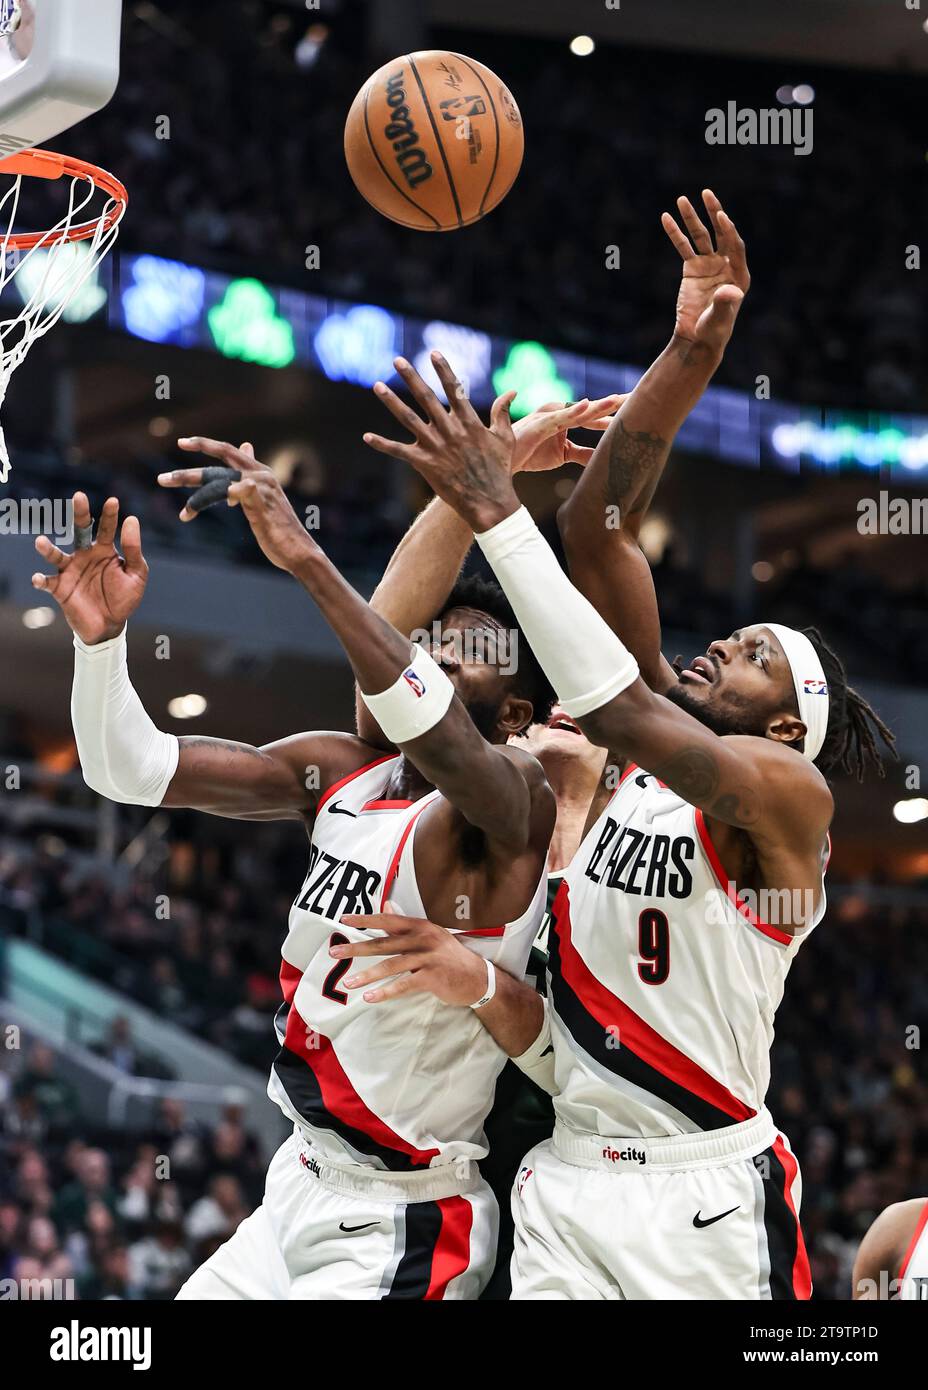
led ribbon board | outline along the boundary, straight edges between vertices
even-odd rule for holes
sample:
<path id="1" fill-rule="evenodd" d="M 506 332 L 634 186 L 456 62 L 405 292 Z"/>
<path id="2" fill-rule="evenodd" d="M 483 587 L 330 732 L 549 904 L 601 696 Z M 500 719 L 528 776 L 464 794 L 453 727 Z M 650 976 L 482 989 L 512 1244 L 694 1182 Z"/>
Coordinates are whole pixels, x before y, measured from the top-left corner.
<path id="1" fill-rule="evenodd" d="M 380 306 L 333 300 L 296 290 L 282 290 L 253 279 L 237 279 L 158 257 L 122 255 L 118 258 L 123 292 L 110 298 L 110 324 L 147 340 L 218 350 L 227 356 L 274 367 L 302 362 L 330 378 L 366 387 L 394 377 L 393 358 L 403 350 L 437 392 L 440 388 L 428 354 L 437 347 L 456 370 L 476 408 L 485 410 L 499 393 L 518 391 L 511 414 L 518 419 L 544 403 L 631 391 L 644 369 L 553 349 L 533 340 L 513 342 L 442 320 L 424 321 L 395 314 Z M 824 411 L 778 400 L 762 401 L 745 392 L 712 385 L 680 428 L 680 447 L 742 466 L 824 471 L 881 469 L 891 477 L 910 480 L 928 467 L 928 417 Z M 76 312 L 85 314 L 105 290 L 104 284 L 88 282 L 89 292 Z"/>

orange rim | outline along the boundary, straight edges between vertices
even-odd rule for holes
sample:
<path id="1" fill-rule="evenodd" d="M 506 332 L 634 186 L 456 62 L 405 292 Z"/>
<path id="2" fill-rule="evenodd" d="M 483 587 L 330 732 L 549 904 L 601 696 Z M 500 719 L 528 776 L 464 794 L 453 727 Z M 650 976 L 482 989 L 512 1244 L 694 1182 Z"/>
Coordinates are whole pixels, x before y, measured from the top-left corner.
<path id="1" fill-rule="evenodd" d="M 128 204 L 127 190 L 115 176 L 87 161 L 41 149 L 32 149 L 0 160 L 0 174 L 19 175 L 55 180 L 65 176 L 82 179 L 100 188 L 116 201 L 104 216 L 74 225 L 60 239 L 68 243 L 91 239 L 102 225 L 104 235 L 120 220 Z M 44 242 L 51 235 L 51 231 L 13 234 L 0 238 L 0 243 L 18 250 L 28 250 Z"/>

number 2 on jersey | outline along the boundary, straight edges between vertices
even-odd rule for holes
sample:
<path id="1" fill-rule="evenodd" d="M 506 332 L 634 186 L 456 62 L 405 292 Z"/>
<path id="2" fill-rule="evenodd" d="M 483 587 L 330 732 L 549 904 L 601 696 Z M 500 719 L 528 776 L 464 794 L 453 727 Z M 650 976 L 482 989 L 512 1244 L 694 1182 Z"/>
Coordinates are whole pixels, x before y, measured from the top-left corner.
<path id="1" fill-rule="evenodd" d="M 349 1001 L 348 994 L 337 988 L 338 983 L 353 965 L 351 957 L 337 962 L 329 972 L 322 986 L 322 994 L 327 998 L 345 1006 Z M 349 944 L 348 938 L 337 932 L 330 935 L 329 946 Z"/>

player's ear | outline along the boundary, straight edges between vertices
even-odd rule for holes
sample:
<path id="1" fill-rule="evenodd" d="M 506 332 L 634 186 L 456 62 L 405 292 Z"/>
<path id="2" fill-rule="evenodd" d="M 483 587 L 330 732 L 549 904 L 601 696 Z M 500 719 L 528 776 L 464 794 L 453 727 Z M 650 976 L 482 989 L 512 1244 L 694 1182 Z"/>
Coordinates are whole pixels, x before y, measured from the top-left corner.
<path id="1" fill-rule="evenodd" d="M 498 719 L 498 727 L 507 738 L 524 730 L 532 722 L 534 713 L 532 701 L 513 695 L 507 695 L 502 705 Z"/>
<path id="2" fill-rule="evenodd" d="M 767 724 L 766 736 L 774 740 L 790 744 L 799 744 L 804 738 L 807 732 L 806 725 L 798 716 L 788 712 L 783 712 L 772 717 Z"/>

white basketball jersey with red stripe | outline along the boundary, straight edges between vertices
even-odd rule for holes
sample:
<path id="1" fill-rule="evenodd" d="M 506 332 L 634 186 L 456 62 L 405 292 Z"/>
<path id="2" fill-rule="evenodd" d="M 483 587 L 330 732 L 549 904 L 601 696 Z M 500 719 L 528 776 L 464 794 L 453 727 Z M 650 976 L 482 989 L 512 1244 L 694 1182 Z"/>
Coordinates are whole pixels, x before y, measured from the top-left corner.
<path id="1" fill-rule="evenodd" d="M 901 1284 L 900 1298 L 905 1301 L 928 1301 L 928 1200 L 922 1210 L 906 1254 L 902 1262 L 899 1273 Z"/>
<path id="2" fill-rule="evenodd" d="M 388 756 L 335 785 L 321 798 L 313 829 L 308 873 L 289 916 L 289 933 L 282 947 L 281 982 L 285 1000 L 275 1022 L 281 1049 L 271 1071 L 268 1094 L 302 1128 L 321 1155 L 331 1161 L 401 1171 L 483 1157 L 487 1151 L 483 1127 L 505 1057 L 471 1009 L 446 1006 L 429 994 L 416 994 L 379 1004 L 365 1003 L 362 990 L 346 991 L 339 984 L 348 970 L 368 968 L 390 955 L 337 962 L 328 953 L 333 942 L 368 940 L 379 934 L 341 925 L 343 914 L 380 912 L 388 898 L 403 915 L 426 916 L 414 867 L 415 832 L 421 814 L 441 793 L 434 792 L 414 803 L 382 800 L 395 760 Z M 521 979 L 545 908 L 546 874 L 542 872 L 531 904 L 518 920 L 502 926 L 458 933 L 468 947 Z"/>
<path id="3" fill-rule="evenodd" d="M 549 985 L 559 1093 L 554 1101 L 557 1118 L 572 1131 L 593 1135 L 658 1137 L 718 1129 L 749 1119 L 761 1110 L 769 1081 L 773 1021 L 792 959 L 825 910 L 823 891 L 810 926 L 793 936 L 762 921 L 747 903 L 738 904 L 708 834 L 702 814 L 640 768 L 631 767 L 575 855 L 554 904 L 549 939 Z"/>

